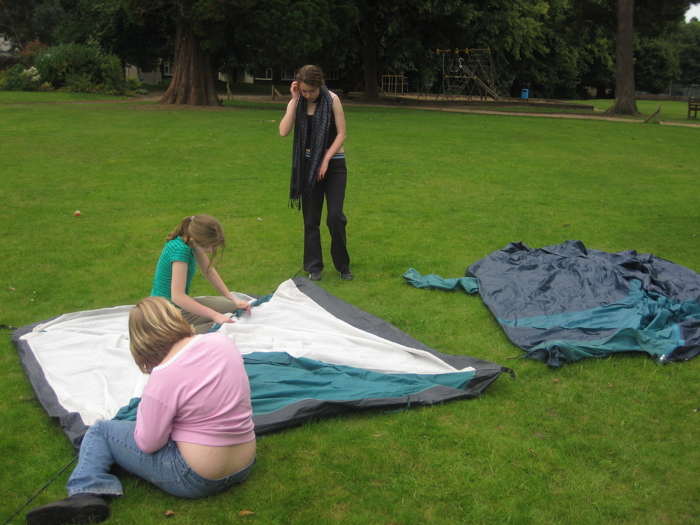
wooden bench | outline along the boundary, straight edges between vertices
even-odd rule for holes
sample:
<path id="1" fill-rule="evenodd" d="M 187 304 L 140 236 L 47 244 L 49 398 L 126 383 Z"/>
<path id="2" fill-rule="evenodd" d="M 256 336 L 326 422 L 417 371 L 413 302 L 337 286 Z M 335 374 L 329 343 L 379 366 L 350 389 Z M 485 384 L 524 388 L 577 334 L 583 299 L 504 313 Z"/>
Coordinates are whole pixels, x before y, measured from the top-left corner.
<path id="1" fill-rule="evenodd" d="M 697 118 L 697 113 L 700 109 L 700 98 L 696 98 L 690 97 L 688 99 L 688 117 L 686 118 L 691 118 L 691 112 L 693 112 L 693 118 Z"/>

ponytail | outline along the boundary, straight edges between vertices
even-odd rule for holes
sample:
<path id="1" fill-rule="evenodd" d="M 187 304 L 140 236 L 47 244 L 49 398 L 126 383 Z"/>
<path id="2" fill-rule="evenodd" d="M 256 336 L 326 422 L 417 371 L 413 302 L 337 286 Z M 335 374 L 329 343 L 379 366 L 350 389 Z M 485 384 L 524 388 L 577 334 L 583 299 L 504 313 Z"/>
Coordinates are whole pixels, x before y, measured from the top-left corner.
<path id="1" fill-rule="evenodd" d="M 211 268 L 223 255 L 223 251 L 225 248 L 225 240 L 222 226 L 218 220 L 211 215 L 201 214 L 199 215 L 194 215 L 183 218 L 175 229 L 165 238 L 167 242 L 180 236 L 190 248 L 194 248 L 194 244 L 204 249 L 211 249 L 211 253 L 209 256 L 209 264 L 205 271 L 208 273 Z M 220 247 L 222 251 L 221 256 L 217 257 L 217 252 Z"/>
<path id="2" fill-rule="evenodd" d="M 190 245 L 190 241 L 189 228 L 190 224 L 195 220 L 195 215 L 183 218 L 175 229 L 166 237 L 166 242 L 177 238 L 181 236 L 186 244 Z"/>

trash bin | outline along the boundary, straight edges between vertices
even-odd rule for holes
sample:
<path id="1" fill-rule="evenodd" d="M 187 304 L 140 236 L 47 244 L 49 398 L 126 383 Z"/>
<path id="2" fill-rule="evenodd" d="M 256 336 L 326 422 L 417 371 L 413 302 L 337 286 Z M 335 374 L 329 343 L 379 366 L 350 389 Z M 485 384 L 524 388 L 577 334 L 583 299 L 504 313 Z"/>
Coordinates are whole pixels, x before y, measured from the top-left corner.
<path id="1" fill-rule="evenodd" d="M 529 97 L 529 89 L 522 89 L 521 92 L 521 98 L 524 99 L 528 99 Z"/>

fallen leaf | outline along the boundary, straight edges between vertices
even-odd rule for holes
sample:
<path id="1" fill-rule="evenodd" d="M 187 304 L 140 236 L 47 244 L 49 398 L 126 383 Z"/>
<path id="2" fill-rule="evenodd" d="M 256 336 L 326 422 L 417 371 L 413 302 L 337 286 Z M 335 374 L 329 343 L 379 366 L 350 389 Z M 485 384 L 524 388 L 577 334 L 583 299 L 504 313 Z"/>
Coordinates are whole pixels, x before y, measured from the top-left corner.
<path id="1" fill-rule="evenodd" d="M 167 510 L 165 513 L 165 517 L 171 517 L 175 515 L 175 512 L 171 510 Z"/>
<path id="2" fill-rule="evenodd" d="M 239 516 L 255 515 L 255 512 L 243 509 L 239 512 Z"/>

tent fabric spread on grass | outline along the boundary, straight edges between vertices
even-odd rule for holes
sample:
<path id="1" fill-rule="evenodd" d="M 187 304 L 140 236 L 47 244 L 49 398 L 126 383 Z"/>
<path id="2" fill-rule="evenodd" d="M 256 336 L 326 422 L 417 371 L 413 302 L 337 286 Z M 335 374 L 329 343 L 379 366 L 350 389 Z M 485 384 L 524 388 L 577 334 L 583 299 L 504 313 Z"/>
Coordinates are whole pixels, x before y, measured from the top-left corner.
<path id="1" fill-rule="evenodd" d="M 646 352 L 659 363 L 692 359 L 700 353 L 700 275 L 692 270 L 650 254 L 639 254 L 634 250 L 612 253 L 586 248 L 581 241 L 571 240 L 565 243 L 534 250 L 521 243 L 512 243 L 469 266 L 458 288 L 470 288 L 479 294 L 511 341 L 526 352 L 525 356 L 545 362 L 553 368 L 589 357 L 605 357 L 618 352 Z M 438 276 L 423 277 L 411 268 L 404 275 L 404 279 L 415 286 L 455 290 L 454 282 L 446 279 L 445 287 Z"/>
<path id="2" fill-rule="evenodd" d="M 399 409 L 415 404 L 431 405 L 442 401 L 475 398 L 504 372 L 513 372 L 496 364 L 466 356 L 454 356 L 436 352 L 388 323 L 333 296 L 306 278 L 297 278 L 283 282 L 269 299 L 253 308 L 251 316 L 244 315 L 236 323 L 224 325 L 220 329 L 235 341 L 243 356 L 251 384 L 255 429 L 260 435 L 300 424 L 311 419 L 339 413 L 349 409 L 378 408 Z M 129 352 L 127 322 L 130 305 L 68 314 L 19 329 L 12 335 L 23 366 L 42 404 L 50 416 L 57 418 L 74 446 L 78 446 L 87 427 L 99 419 L 127 418 L 136 406 L 147 377 L 138 370 Z"/>

